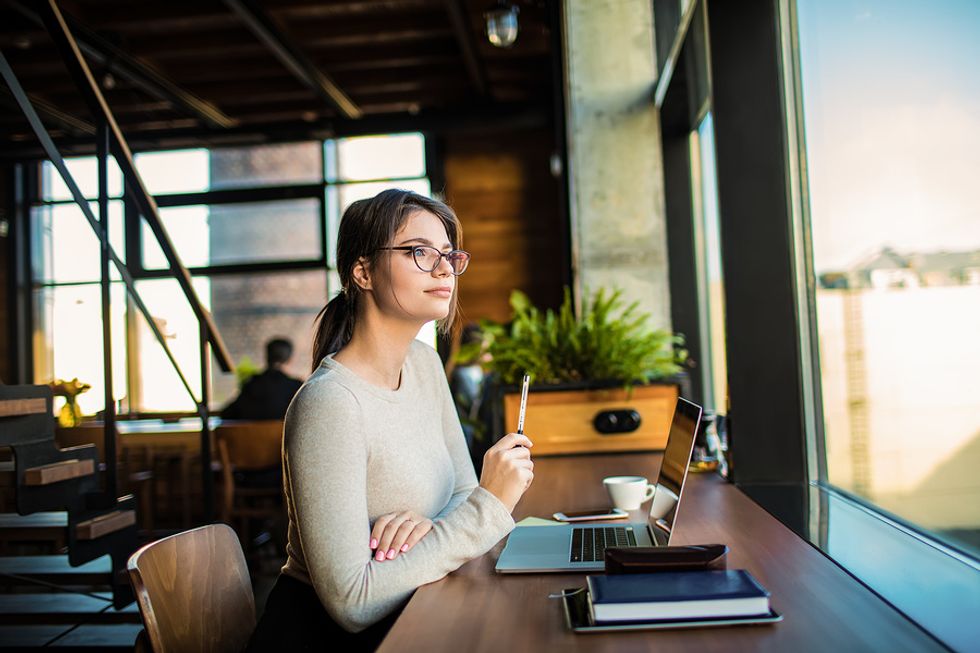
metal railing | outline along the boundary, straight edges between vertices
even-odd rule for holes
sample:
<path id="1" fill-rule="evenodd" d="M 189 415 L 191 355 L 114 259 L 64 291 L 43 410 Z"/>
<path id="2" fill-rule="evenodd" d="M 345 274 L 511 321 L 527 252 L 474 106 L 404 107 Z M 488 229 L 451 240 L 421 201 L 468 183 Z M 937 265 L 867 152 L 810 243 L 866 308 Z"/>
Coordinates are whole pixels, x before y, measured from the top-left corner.
<path id="1" fill-rule="evenodd" d="M 106 498 L 113 500 L 118 493 L 115 403 L 112 394 L 112 373 L 109 276 L 109 263 L 115 266 L 135 306 L 143 316 L 196 407 L 201 421 L 201 444 L 202 487 L 205 522 L 212 521 L 214 513 L 214 492 L 211 465 L 211 432 L 209 422 L 210 380 L 210 355 L 212 351 L 222 372 L 231 372 L 235 366 L 210 312 L 204 306 L 194 290 L 189 272 L 181 261 L 160 217 L 157 205 L 136 169 L 131 151 L 70 29 L 55 0 L 47 0 L 33 5 L 62 56 L 70 74 L 95 119 L 100 220 L 96 218 L 65 162 L 1 50 L 0 55 L 0 72 L 51 163 L 61 176 L 72 197 L 99 240 L 101 248 L 101 306 L 102 310 L 105 386 L 105 425 Z M 138 292 L 132 274 L 110 244 L 108 230 L 108 213 L 107 162 L 110 155 L 114 157 L 123 175 L 126 190 L 155 237 L 199 324 L 201 390 L 199 399 L 195 394 L 160 329 Z"/>

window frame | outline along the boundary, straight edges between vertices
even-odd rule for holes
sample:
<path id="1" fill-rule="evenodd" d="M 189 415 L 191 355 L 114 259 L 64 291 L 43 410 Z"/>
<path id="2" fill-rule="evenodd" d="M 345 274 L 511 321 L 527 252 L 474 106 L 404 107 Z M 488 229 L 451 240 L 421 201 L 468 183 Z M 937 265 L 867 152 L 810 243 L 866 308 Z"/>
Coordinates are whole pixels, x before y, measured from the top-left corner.
<path id="1" fill-rule="evenodd" d="M 693 170 L 699 163 L 692 158 L 690 142 L 691 133 L 710 107 L 710 83 L 706 97 L 693 97 L 687 86 L 706 88 L 689 83 L 688 79 L 708 71 L 690 70 L 691 57 L 685 55 L 695 39 L 688 40 L 688 34 L 694 29 L 706 29 L 706 22 L 694 20 L 695 13 L 703 10 L 701 2 L 690 2 L 683 12 L 675 0 L 655 2 L 655 20 L 667 20 L 678 23 L 671 29 L 663 32 L 675 41 L 665 48 L 655 43 L 655 52 L 667 51 L 668 60 L 659 62 L 660 73 L 654 98 L 660 110 L 661 140 L 665 189 L 670 189 L 665 195 L 671 322 L 673 330 L 686 335 L 685 344 L 690 359 L 700 365 L 708 359 L 709 343 L 702 342 L 703 306 L 698 271 L 702 256 L 696 232 L 700 188 L 695 188 Z M 700 404 L 705 405 L 706 390 L 704 369 L 696 369 L 688 374 L 688 386 L 684 393 Z"/>
<path id="2" fill-rule="evenodd" d="M 319 256 L 308 258 L 195 266 L 187 268 L 192 277 L 210 277 L 254 273 L 324 271 L 327 293 L 324 302 L 339 291 L 332 282 L 335 270 L 330 248 L 334 245 L 330 231 L 327 197 L 332 188 L 365 183 L 392 183 L 427 179 L 435 194 L 434 181 L 442 176 L 435 173 L 439 168 L 430 132 L 400 132 L 341 135 L 327 139 L 287 139 L 274 142 L 280 144 L 307 142 L 317 143 L 323 171 L 319 181 L 311 183 L 258 185 L 236 188 L 155 195 L 157 207 L 166 208 L 200 205 L 217 205 L 298 199 L 317 200 Z M 35 238 L 30 225 L 32 210 L 38 207 L 75 204 L 73 200 L 46 200 L 43 196 L 43 160 L 17 164 L 14 182 L 16 219 L 16 264 L 17 269 L 25 268 L 26 274 L 19 284 L 15 297 L 23 297 L 30 309 L 17 326 L 21 347 L 14 348 L 28 352 L 18 367 L 20 381 L 35 383 L 35 357 L 40 354 L 31 338 L 25 336 L 41 326 L 33 322 L 37 307 L 35 300 L 38 290 L 69 285 L 99 285 L 102 280 L 62 282 L 36 279 L 32 270 Z M 390 136 L 404 133 L 419 133 L 423 140 L 424 171 L 421 177 L 384 177 L 366 180 L 341 180 L 329 178 L 326 157 L 327 144 L 343 140 L 363 136 Z M 109 198 L 123 203 L 125 261 L 134 281 L 173 277 L 168 269 L 148 269 L 144 267 L 142 218 L 125 183 L 123 195 Z M 127 356 L 126 384 L 131 398 L 139 387 L 138 358 L 134 353 L 137 315 L 127 309 L 125 341 Z M 143 412 L 136 406 L 128 406 L 127 417 L 162 417 L 196 415 L 195 411 Z"/>
<path id="3" fill-rule="evenodd" d="M 779 73 L 782 87 L 787 156 L 787 195 L 793 244 L 791 251 L 794 273 L 793 280 L 796 298 L 796 318 L 800 328 L 800 361 L 802 376 L 803 431 L 805 438 L 808 483 L 826 485 L 828 480 L 822 393 L 815 287 L 816 277 L 813 262 L 812 228 L 810 211 L 804 115 L 802 100 L 802 79 L 800 66 L 798 28 L 795 0 L 777 0 L 778 58 Z"/>

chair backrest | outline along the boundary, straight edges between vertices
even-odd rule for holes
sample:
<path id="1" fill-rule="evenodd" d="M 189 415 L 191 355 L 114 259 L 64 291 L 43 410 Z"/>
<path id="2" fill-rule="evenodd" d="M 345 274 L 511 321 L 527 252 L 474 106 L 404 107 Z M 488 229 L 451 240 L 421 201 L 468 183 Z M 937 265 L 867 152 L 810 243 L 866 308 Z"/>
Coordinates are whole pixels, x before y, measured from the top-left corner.
<path id="1" fill-rule="evenodd" d="M 154 653 L 237 652 L 244 649 L 256 624 L 255 605 L 248 569 L 237 535 L 226 524 L 213 524 L 173 535 L 144 546 L 129 558 L 128 569 L 139 607 Z"/>
<path id="2" fill-rule="evenodd" d="M 264 469 L 279 466 L 281 462 L 281 451 L 283 431 L 283 422 L 279 420 L 224 422 L 215 429 L 215 436 L 225 465 L 230 463 L 231 469 L 242 470 Z M 227 454 L 227 461 L 223 458 Z"/>

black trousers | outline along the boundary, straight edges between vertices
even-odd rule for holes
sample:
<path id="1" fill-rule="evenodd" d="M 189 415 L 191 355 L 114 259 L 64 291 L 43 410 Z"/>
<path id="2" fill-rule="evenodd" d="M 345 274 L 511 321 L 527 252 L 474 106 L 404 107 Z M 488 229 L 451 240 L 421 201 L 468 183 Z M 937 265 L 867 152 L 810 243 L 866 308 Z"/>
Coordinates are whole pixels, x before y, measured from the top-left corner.
<path id="1" fill-rule="evenodd" d="M 268 598 L 265 609 L 249 642 L 247 653 L 265 652 L 341 650 L 355 652 L 373 652 L 380 644 L 401 612 L 397 611 L 383 620 L 358 633 L 347 632 L 331 618 L 322 605 L 313 587 L 303 582 L 284 574 L 280 574 Z"/>

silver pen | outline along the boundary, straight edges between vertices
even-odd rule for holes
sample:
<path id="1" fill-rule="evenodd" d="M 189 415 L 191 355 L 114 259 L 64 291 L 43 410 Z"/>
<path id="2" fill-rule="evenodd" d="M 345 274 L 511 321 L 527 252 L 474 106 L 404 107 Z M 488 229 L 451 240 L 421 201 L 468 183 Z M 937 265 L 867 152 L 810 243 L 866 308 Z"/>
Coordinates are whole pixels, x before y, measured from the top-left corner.
<path id="1" fill-rule="evenodd" d="M 523 435 L 524 433 L 524 426 L 528 393 L 530 378 L 529 374 L 525 373 L 523 378 L 521 400 L 518 421 L 517 433 Z"/>

